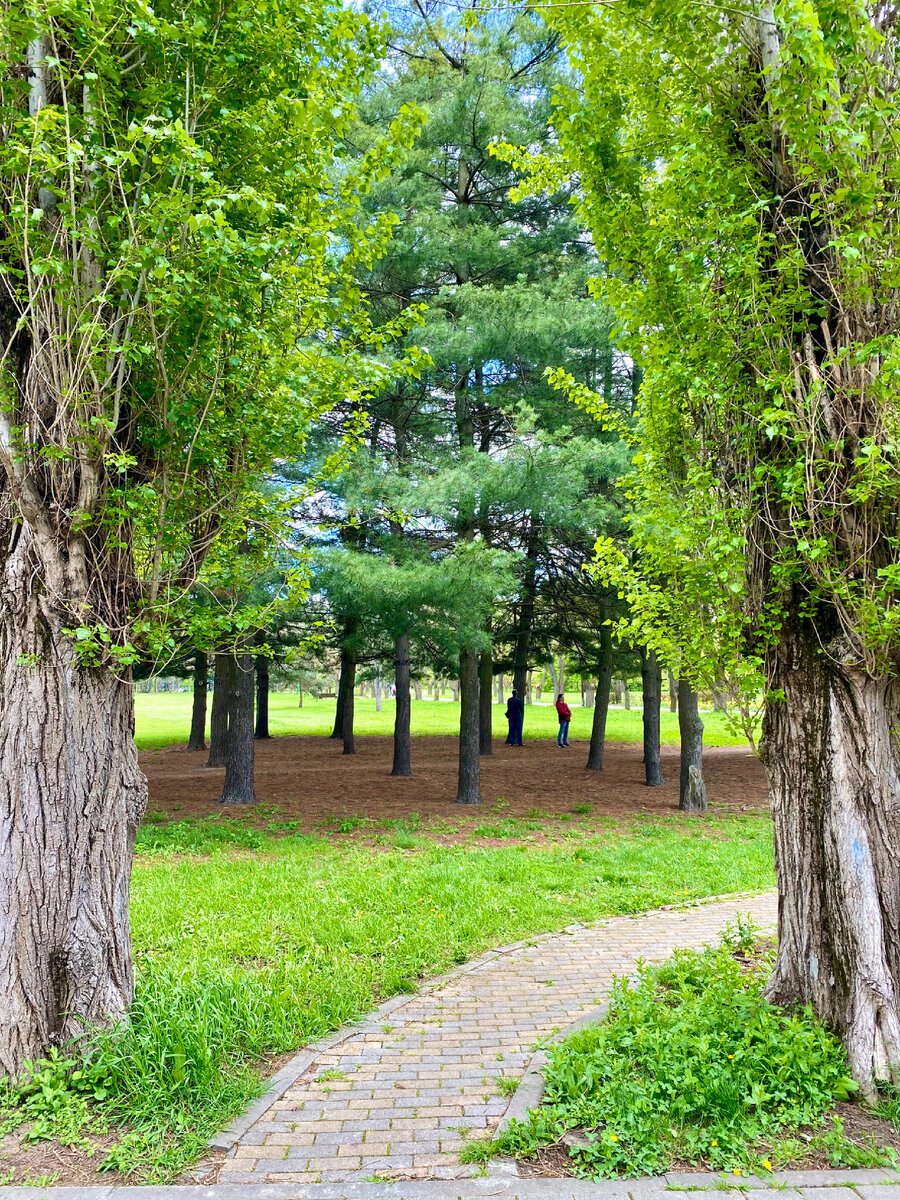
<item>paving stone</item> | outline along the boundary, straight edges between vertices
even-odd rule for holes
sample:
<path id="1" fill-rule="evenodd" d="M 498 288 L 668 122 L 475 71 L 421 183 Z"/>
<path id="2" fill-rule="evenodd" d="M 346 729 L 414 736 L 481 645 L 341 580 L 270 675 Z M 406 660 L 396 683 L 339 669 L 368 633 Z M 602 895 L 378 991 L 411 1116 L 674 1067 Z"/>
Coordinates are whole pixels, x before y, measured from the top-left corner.
<path id="1" fill-rule="evenodd" d="M 849 1182 L 854 1188 L 858 1186 L 900 1183 L 900 1172 L 889 1168 L 859 1168 L 842 1170 L 778 1172 L 773 1177 L 794 1187 L 827 1187 L 834 1186 L 841 1182 Z"/>
<path id="2" fill-rule="evenodd" d="M 856 1200 L 857 1194 L 850 1182 L 839 1182 L 834 1184 L 813 1188 L 799 1188 L 800 1195 L 806 1200 L 836 1200 L 836 1197 L 841 1197 L 847 1200 Z M 892 1194 L 895 1198 L 897 1194 L 895 1189 Z M 876 1187 L 876 1191 L 881 1190 Z"/>
<path id="3" fill-rule="evenodd" d="M 353 1029 L 345 1029 L 297 1056 L 302 1068 L 291 1080 L 289 1063 L 277 1076 L 286 1080 L 281 1093 L 255 1121 L 222 1168 L 221 1180 L 249 1183 L 266 1177 L 271 1187 L 296 1185 L 288 1200 L 330 1200 L 316 1188 L 347 1184 L 332 1200 L 378 1200 L 364 1177 L 376 1172 L 429 1173 L 419 1188 L 450 1188 L 447 1196 L 407 1192 L 400 1181 L 382 1196 L 390 1200 L 465 1200 L 468 1195 L 516 1197 L 520 1188 L 523 1200 L 602 1200 L 602 1196 L 680 1199 L 682 1188 L 723 1187 L 720 1175 L 705 1185 L 697 1175 L 669 1175 L 663 1180 L 622 1180 L 596 1186 L 575 1180 L 518 1180 L 510 1176 L 467 1179 L 465 1195 L 437 1178 L 452 1170 L 462 1179 L 476 1169 L 458 1164 L 462 1128 L 480 1137 L 494 1131 L 510 1102 L 494 1093 L 498 1076 L 522 1075 L 534 1056 L 534 1043 L 583 1019 L 602 1019 L 598 1004 L 614 976 L 632 973 L 637 960 L 662 961 L 677 947 L 699 948 L 716 940 L 721 929 L 739 913 L 749 913 L 761 927 L 772 928 L 776 919 L 775 896 L 767 895 L 609 920 L 494 951 L 427 985 L 414 997 L 396 997 Z M 316 1082 L 315 1076 L 330 1067 L 348 1072 L 342 1080 Z M 276 1163 L 269 1155 L 280 1145 L 298 1154 Z M 742 1189 L 764 1186 L 764 1181 L 741 1177 Z M 900 1191 L 888 1196 L 873 1194 L 863 1200 L 900 1200 Z M 874 1187 L 887 1177 L 881 1172 L 865 1182 Z M 818 1181 L 812 1178 L 789 1186 L 814 1187 Z"/>

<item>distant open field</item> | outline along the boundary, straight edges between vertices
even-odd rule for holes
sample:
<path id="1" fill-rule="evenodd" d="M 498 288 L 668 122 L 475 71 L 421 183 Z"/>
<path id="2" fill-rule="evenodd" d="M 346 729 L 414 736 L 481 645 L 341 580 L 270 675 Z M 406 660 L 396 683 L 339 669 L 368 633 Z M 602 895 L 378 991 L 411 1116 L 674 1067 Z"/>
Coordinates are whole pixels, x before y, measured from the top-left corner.
<path id="1" fill-rule="evenodd" d="M 137 693 L 136 698 L 136 742 L 140 749 L 160 747 L 188 740 L 192 697 L 186 693 Z M 274 735 L 328 735 L 333 728 L 335 699 L 318 700 L 305 695 L 302 710 L 295 692 L 277 692 L 270 695 L 270 732 Z M 459 704 L 452 701 L 413 700 L 411 724 L 413 736 L 455 735 L 459 725 Z M 393 732 L 394 700 L 385 698 L 381 713 L 376 713 L 374 700 L 356 698 L 355 703 L 355 730 L 360 735 L 389 735 Z M 642 738 L 642 721 L 640 708 L 628 710 L 610 707 L 607 725 L 607 737 L 610 741 L 639 742 Z M 526 739 L 555 737 L 558 725 L 555 709 L 549 703 L 526 706 L 524 733 Z M 705 726 L 704 742 L 710 746 L 740 746 L 746 744 L 743 736 L 730 730 L 722 713 L 702 713 Z M 569 740 L 589 740 L 593 710 L 574 706 Z M 664 745 L 678 745 L 679 739 L 677 715 L 664 710 L 661 715 L 661 740 Z M 494 704 L 494 736 L 506 737 L 505 705 Z"/>

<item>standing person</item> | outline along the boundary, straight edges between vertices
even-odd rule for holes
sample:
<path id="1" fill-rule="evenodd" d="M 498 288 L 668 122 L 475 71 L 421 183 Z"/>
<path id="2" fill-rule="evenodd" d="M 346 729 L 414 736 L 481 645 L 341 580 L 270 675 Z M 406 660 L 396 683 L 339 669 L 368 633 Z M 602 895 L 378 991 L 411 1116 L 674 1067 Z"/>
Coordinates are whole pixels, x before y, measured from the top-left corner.
<path id="1" fill-rule="evenodd" d="M 524 703 L 514 688 L 507 702 L 507 706 L 505 715 L 509 724 L 509 731 L 506 744 L 517 746 L 523 746 L 522 738 L 524 715 Z"/>
<path id="2" fill-rule="evenodd" d="M 569 747 L 568 736 L 569 726 L 571 718 L 571 710 L 564 700 L 564 693 L 558 694 L 555 706 L 558 714 L 559 722 L 559 729 L 557 741 L 558 746 L 563 747 Z"/>

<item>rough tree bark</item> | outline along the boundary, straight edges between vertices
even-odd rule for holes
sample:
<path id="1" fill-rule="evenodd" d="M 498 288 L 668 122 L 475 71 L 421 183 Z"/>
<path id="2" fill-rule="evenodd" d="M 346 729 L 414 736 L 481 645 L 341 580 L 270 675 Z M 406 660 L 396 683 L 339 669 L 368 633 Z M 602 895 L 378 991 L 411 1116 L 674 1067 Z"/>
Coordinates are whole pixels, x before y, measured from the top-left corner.
<path id="1" fill-rule="evenodd" d="M 346 673 L 342 657 L 342 667 L 341 684 L 343 690 L 346 676 L 346 688 L 343 692 L 343 702 L 341 706 L 341 722 L 342 754 L 347 755 L 355 755 L 355 736 L 354 729 L 355 707 L 355 687 L 356 658 L 355 653 L 348 655 Z"/>
<path id="2" fill-rule="evenodd" d="M 205 651 L 197 650 L 194 655 L 192 716 L 190 733 L 187 749 L 193 751 L 206 751 L 206 741 L 205 737 L 206 727 L 208 680 L 208 661 Z"/>
<path id="3" fill-rule="evenodd" d="M 344 725 L 343 716 L 344 708 L 348 694 L 352 697 L 355 682 L 356 666 L 356 653 L 344 643 L 341 648 L 340 655 L 340 668 L 336 699 L 335 718 L 331 738 L 342 739 Z M 353 632 L 349 622 L 345 622 L 344 631 L 345 639 Z"/>
<path id="4" fill-rule="evenodd" d="M 646 785 L 650 787 L 660 786 L 664 784 L 660 760 L 660 716 L 662 681 L 662 671 L 655 652 L 651 649 L 641 648 L 641 660 L 643 707 L 642 719 L 645 778 Z"/>
<path id="5" fill-rule="evenodd" d="M 842 1033 L 852 1073 L 872 1099 L 872 1080 L 900 1081 L 900 872 L 900 757 L 896 735 L 900 705 L 897 680 L 876 679 L 822 651 L 822 628 L 797 615 L 783 626 L 770 673 L 771 687 L 784 690 L 784 702 L 770 701 L 765 712 L 761 749 L 770 785 L 775 831 L 775 856 L 779 890 L 779 949 L 767 996 L 776 1003 L 810 1002 L 820 1018 Z"/>
<path id="6" fill-rule="evenodd" d="M 230 695 L 233 658 L 228 654 L 216 653 L 214 665 L 214 687 L 211 711 L 210 746 L 206 766 L 218 768 L 225 765 L 228 734 Z"/>
<path id="7" fill-rule="evenodd" d="M 255 664 L 256 678 L 256 718 L 254 735 L 256 739 L 266 739 L 270 738 L 269 725 L 269 665 L 268 658 L 264 655 L 257 655 Z"/>
<path id="8" fill-rule="evenodd" d="M 106 669 L 86 670 L 79 665 L 72 640 L 62 633 L 68 622 L 44 587 L 29 527 L 23 524 L 0 572 L 0 843 L 0 1072 L 16 1076 L 24 1059 L 38 1059 L 49 1045 L 60 1045 L 83 1031 L 83 1022 L 104 1024 L 123 1016 L 132 998 L 129 917 L 129 886 L 134 835 L 146 804 L 146 783 L 138 765 L 134 741 L 133 701 L 130 681 Z"/>
<path id="9" fill-rule="evenodd" d="M 410 646 L 408 633 L 402 633 L 395 639 L 395 681 L 396 695 L 392 776 L 407 777 L 411 775 L 411 749 L 410 726 L 411 711 L 410 688 Z"/>
<path id="10" fill-rule="evenodd" d="M 704 726 L 699 714 L 697 693 L 688 679 L 681 676 L 678 680 L 678 711 L 680 738 L 680 766 L 679 809 L 688 812 L 702 812 L 707 810 L 707 795 L 702 773 L 702 750 Z"/>
<path id="11" fill-rule="evenodd" d="M 585 769 L 594 770 L 602 770 L 605 744 L 605 735 L 612 678 L 613 658 L 612 633 L 608 626 L 601 629 L 597 685 L 594 707 L 589 753 Z"/>
<path id="12" fill-rule="evenodd" d="M 479 656 L 477 650 L 467 647 L 460 653 L 460 702 L 459 774 L 456 804 L 482 804 L 480 785 L 479 731 Z"/>
<path id="13" fill-rule="evenodd" d="M 254 733 L 254 692 L 255 672 L 254 655 L 248 651 L 242 651 L 232 659 L 228 717 L 228 731 L 223 792 L 219 802 L 228 805 L 256 804 L 254 785 L 255 752 Z"/>
<path id="14" fill-rule="evenodd" d="M 493 713 L 492 694 L 493 672 L 493 658 L 492 653 L 489 649 L 481 652 L 479 663 L 479 751 L 482 756 L 492 756 L 492 723 Z"/>
<path id="15" fill-rule="evenodd" d="M 678 683 L 671 669 L 667 669 L 668 680 L 669 702 L 669 711 L 675 714 L 678 710 L 678 700 L 677 695 Z"/>

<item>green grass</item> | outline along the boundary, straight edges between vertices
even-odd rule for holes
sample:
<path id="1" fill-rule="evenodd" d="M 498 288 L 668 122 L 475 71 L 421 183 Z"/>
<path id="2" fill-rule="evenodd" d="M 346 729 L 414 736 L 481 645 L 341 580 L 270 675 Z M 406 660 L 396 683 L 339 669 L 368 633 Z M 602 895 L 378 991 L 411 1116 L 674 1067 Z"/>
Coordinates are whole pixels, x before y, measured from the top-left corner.
<path id="1" fill-rule="evenodd" d="M 896 1166 L 897 1152 L 848 1140 L 833 1105 L 856 1091 L 842 1045 L 804 1007 L 789 1012 L 770 1005 L 761 997 L 771 962 L 734 954 L 735 939 L 704 953 L 680 951 L 663 967 L 640 969 L 637 987 L 622 981 L 614 986 L 608 1020 L 576 1033 L 549 1051 L 544 1099 L 524 1123 L 515 1123 L 492 1151 L 529 1156 L 541 1145 L 556 1143 L 569 1129 L 583 1130 L 586 1143 L 570 1150 L 573 1173 L 588 1178 L 660 1174 L 681 1162 L 740 1175 L 747 1171 L 763 1173 L 822 1155 L 833 1166 Z M 466 1156 L 475 1160 L 489 1152 L 484 1143 L 471 1145 Z"/>
<path id="2" fill-rule="evenodd" d="M 100 1040 L 90 1072 L 74 1079 L 73 1064 L 46 1067 L 47 1079 L 28 1096 L 6 1097 L 8 1122 L 29 1116 L 43 1133 L 82 1138 L 98 1121 L 131 1128 L 107 1161 L 148 1181 L 172 1179 L 256 1093 L 260 1085 L 259 1057 L 289 1051 L 370 1010 L 381 997 L 414 990 L 420 977 L 438 972 L 490 946 L 613 913 L 627 913 L 722 892 L 761 889 L 772 885 L 771 830 L 766 816 L 745 813 L 724 818 L 634 820 L 630 826 L 544 847 L 428 846 L 417 851 L 385 850 L 283 832 L 277 839 L 239 822 L 201 821 L 146 825 L 140 834 L 133 883 L 132 919 L 137 965 L 137 992 L 129 1026 Z"/>
<path id="3" fill-rule="evenodd" d="M 136 698 L 136 741 L 139 749 L 154 748 L 188 740 L 192 699 L 189 693 L 137 693 Z M 271 734 L 327 735 L 332 732 L 335 701 L 304 697 L 303 709 L 298 708 L 296 693 L 278 692 L 269 695 Z M 457 735 L 459 723 L 459 705 L 451 701 L 412 701 L 412 735 Z M 355 730 L 358 735 L 392 735 L 394 719 L 394 701 L 385 698 L 382 713 L 376 713 L 373 699 L 355 699 Z M 625 710 L 610 707 L 607 725 L 607 738 L 611 741 L 639 743 L 643 738 L 640 709 Z M 558 727 L 556 712 L 552 705 L 534 705 L 526 707 L 524 738 L 556 738 Z M 704 741 L 707 746 L 746 745 L 745 739 L 729 729 L 723 714 L 703 713 L 705 728 Z M 589 740 L 593 710 L 574 706 L 569 739 Z M 661 742 L 666 745 L 678 745 L 679 739 L 677 715 L 664 710 L 661 715 Z M 494 704 L 494 736 L 506 737 L 507 727 L 503 714 L 505 706 Z"/>

